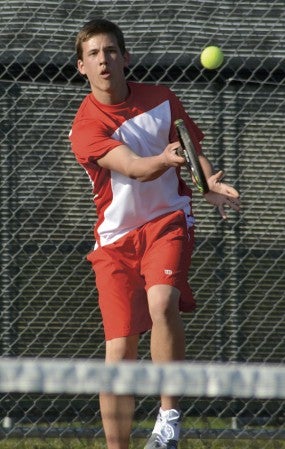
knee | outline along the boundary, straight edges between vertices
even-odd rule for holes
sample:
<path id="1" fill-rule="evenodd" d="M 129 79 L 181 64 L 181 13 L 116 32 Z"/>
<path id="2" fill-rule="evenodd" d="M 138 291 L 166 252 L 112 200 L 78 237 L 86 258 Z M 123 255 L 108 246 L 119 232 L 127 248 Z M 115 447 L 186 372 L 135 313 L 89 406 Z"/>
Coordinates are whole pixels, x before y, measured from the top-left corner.
<path id="1" fill-rule="evenodd" d="M 179 302 L 180 292 L 176 288 L 165 285 L 160 286 L 155 286 L 150 288 L 148 292 L 148 297 L 149 311 L 153 322 L 165 321 L 169 321 L 179 315 Z"/>
<path id="2" fill-rule="evenodd" d="M 130 337 L 125 337 L 117 338 L 110 340 L 106 341 L 106 362 L 118 362 L 124 360 L 136 360 L 137 356 L 138 336 L 132 336 Z"/>

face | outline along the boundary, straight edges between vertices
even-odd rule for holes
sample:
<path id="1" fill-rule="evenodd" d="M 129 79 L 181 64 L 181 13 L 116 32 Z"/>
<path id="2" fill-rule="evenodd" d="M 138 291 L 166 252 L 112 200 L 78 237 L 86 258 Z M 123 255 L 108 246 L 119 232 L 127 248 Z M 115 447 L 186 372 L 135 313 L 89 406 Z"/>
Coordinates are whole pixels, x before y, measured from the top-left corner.
<path id="1" fill-rule="evenodd" d="M 78 60 L 78 69 L 81 74 L 87 76 L 93 93 L 96 99 L 102 103 L 113 104 L 124 101 L 128 94 L 127 84 L 125 78 L 124 69 L 128 64 L 130 55 L 126 52 L 123 56 L 118 46 L 116 38 L 111 34 L 99 34 L 92 37 L 88 40 L 82 43 L 82 60 Z"/>

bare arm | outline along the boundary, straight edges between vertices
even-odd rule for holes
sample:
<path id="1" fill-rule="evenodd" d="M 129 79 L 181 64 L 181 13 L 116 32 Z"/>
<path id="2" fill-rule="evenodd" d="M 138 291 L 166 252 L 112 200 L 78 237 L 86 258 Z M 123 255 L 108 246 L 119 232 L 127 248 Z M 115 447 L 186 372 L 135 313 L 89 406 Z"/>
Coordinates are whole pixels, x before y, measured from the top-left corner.
<path id="1" fill-rule="evenodd" d="M 179 146 L 178 142 L 174 143 L 168 144 L 163 152 L 157 156 L 141 157 L 135 153 L 126 145 L 121 145 L 112 150 L 97 161 L 98 165 L 107 169 L 116 171 L 130 178 L 143 182 L 150 181 L 159 177 L 167 170 L 171 167 L 177 167 L 182 165 L 186 162 L 184 158 L 176 154 L 176 150 Z"/>
<path id="2" fill-rule="evenodd" d="M 124 145 L 119 146 L 109 152 L 97 161 L 98 165 L 107 169 L 116 171 L 130 178 L 143 182 L 154 180 L 160 176 L 171 167 L 178 167 L 184 165 L 185 161 L 184 157 L 177 155 L 176 150 L 180 145 L 178 141 L 167 145 L 163 152 L 156 156 L 142 157 L 133 152 L 128 146 Z M 221 182 L 223 175 L 222 171 L 215 174 L 211 164 L 205 155 L 201 154 L 199 158 L 209 186 L 210 191 L 204 195 L 207 201 L 217 207 L 222 217 L 225 219 L 228 218 L 223 207 L 226 205 L 235 210 L 239 211 L 239 193 L 232 187 L 225 183 Z"/>
<path id="3" fill-rule="evenodd" d="M 240 205 L 239 192 L 233 187 L 221 181 L 224 175 L 223 171 L 216 172 L 215 174 L 212 166 L 210 162 L 205 155 L 201 154 L 199 157 L 200 162 L 209 186 L 210 191 L 204 195 L 206 200 L 211 204 L 217 207 L 219 211 L 222 218 L 226 219 L 227 217 L 224 206 L 227 206 L 236 211 L 239 211 Z"/>

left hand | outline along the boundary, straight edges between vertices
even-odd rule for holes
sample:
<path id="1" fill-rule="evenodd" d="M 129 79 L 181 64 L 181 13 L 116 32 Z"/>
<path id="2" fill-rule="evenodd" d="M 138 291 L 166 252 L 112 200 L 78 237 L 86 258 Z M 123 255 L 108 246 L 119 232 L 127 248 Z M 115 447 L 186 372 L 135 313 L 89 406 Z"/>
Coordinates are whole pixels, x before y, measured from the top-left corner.
<path id="1" fill-rule="evenodd" d="M 238 212 L 240 209 L 240 203 L 239 192 L 233 187 L 225 183 L 221 182 L 223 175 L 223 171 L 220 171 L 215 174 L 210 176 L 207 180 L 210 191 L 204 195 L 206 200 L 211 204 L 217 207 L 222 218 L 227 220 L 227 214 L 226 214 L 224 206 L 227 206 L 234 210 Z"/>

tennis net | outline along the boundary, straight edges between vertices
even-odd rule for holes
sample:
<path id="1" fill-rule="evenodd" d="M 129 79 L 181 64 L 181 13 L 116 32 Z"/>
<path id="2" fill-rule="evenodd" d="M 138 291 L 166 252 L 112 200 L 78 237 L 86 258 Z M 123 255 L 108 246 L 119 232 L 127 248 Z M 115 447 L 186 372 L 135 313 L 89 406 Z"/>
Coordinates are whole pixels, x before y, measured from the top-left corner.
<path id="1" fill-rule="evenodd" d="M 115 364 L 106 364 L 102 361 L 65 359 L 19 359 L 3 358 L 0 362 L 0 392 L 45 393 L 66 393 L 89 394 L 103 392 L 118 394 L 152 395 L 160 393 L 168 395 L 185 395 L 189 397 L 228 397 L 268 399 L 276 398 L 285 399 L 285 366 L 264 364 L 218 363 L 188 363 L 184 362 L 157 364 L 145 361 L 140 363 L 136 362 L 122 362 Z"/>
<path id="2" fill-rule="evenodd" d="M 102 423 L 98 420 L 99 414 L 98 393 L 105 392 L 121 395 L 134 394 L 138 400 L 136 415 L 138 421 L 149 424 L 150 416 L 155 417 L 159 394 L 180 396 L 186 425 L 182 432 L 182 439 L 245 439 L 252 438 L 264 441 L 285 440 L 284 420 L 285 390 L 285 366 L 276 364 L 244 363 L 211 363 L 185 362 L 154 364 L 148 361 L 106 364 L 101 360 L 80 359 L 16 358 L 0 358 L 0 388 L 2 423 L 0 430 L 0 438 L 46 437 L 44 438 L 63 437 L 88 438 L 103 437 Z M 132 433 L 133 438 L 143 438 L 150 432 L 141 422 Z M 201 416 L 208 419 L 209 426 L 201 425 Z M 98 419 L 94 425 L 94 418 Z M 214 422 L 218 423 L 215 429 Z"/>

